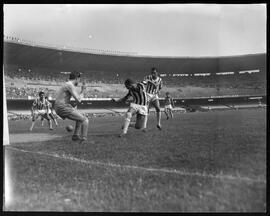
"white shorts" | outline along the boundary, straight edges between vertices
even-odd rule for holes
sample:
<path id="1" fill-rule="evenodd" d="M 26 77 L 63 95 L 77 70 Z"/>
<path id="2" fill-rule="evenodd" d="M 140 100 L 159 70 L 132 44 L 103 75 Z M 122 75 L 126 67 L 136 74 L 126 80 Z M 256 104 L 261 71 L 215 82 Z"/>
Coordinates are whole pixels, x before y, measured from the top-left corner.
<path id="1" fill-rule="evenodd" d="M 171 109 L 172 110 L 173 109 L 171 104 L 167 105 L 165 105 L 165 109 Z"/>
<path id="2" fill-rule="evenodd" d="M 34 114 L 38 116 L 42 116 L 42 115 L 46 114 L 46 110 L 36 110 L 35 109 Z"/>
<path id="3" fill-rule="evenodd" d="M 131 107 L 134 111 L 135 109 L 135 112 L 140 114 L 143 115 L 148 115 L 148 110 L 147 106 L 139 105 L 134 103 L 130 103 L 130 109 Z"/>
<path id="4" fill-rule="evenodd" d="M 47 116 L 47 110 L 34 110 L 32 118 L 33 121 L 37 119 L 38 119 L 39 115 L 40 116 L 43 118 L 47 118 L 45 119 L 49 118 Z"/>
<path id="5" fill-rule="evenodd" d="M 147 93 L 148 99 L 149 102 L 154 101 L 158 99 L 159 99 L 158 94 L 153 94 Z"/>

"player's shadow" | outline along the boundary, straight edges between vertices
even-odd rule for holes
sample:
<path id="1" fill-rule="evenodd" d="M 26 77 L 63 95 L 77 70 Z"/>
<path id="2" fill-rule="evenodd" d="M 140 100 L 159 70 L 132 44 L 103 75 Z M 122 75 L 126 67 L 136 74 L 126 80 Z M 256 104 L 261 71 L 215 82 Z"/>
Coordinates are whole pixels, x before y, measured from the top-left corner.
<path id="1" fill-rule="evenodd" d="M 91 137 L 91 136 L 98 137 L 118 137 L 119 135 L 119 133 L 111 132 L 107 132 L 103 133 L 89 133 L 88 136 Z"/>

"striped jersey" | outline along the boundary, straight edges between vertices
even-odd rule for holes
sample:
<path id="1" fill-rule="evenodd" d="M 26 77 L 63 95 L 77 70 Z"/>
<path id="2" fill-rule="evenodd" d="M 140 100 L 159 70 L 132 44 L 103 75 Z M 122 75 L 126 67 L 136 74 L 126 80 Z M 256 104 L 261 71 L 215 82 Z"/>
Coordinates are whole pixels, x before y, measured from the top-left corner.
<path id="1" fill-rule="evenodd" d="M 135 103 L 136 104 L 145 106 L 148 105 L 148 101 L 144 85 L 142 83 L 138 83 L 136 88 L 130 89 L 129 90 L 128 95 L 127 93 L 126 97 L 130 97 L 130 95 L 133 99 L 132 103 Z"/>
<path id="2" fill-rule="evenodd" d="M 156 78 L 158 79 L 154 79 L 152 75 L 149 75 L 144 78 L 143 82 L 146 86 L 146 92 L 152 94 L 157 94 L 160 90 L 162 87 L 162 79 L 159 77 Z"/>
<path id="3" fill-rule="evenodd" d="M 48 105 L 48 101 L 45 99 L 41 100 L 40 98 L 36 98 L 33 103 L 32 106 L 33 108 L 38 110 L 42 110 L 46 109 Z"/>

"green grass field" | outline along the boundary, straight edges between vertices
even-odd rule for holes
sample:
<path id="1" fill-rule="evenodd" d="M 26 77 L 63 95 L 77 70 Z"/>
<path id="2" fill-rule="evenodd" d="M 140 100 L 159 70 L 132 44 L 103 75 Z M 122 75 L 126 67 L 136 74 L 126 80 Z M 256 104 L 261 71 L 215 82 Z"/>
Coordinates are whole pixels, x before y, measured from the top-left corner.
<path id="1" fill-rule="evenodd" d="M 71 134 L 64 130 L 69 121 L 60 121 L 61 126 L 52 131 L 48 130 L 46 122 L 42 128 L 39 121 L 32 132 L 27 131 L 32 121 L 9 121 L 9 127 L 11 144 L 4 149 L 6 165 L 8 171 L 11 201 L 4 206 L 4 211 L 46 211 L 133 212 L 266 212 L 266 109 L 253 109 L 249 110 L 202 112 L 176 114 L 173 120 L 162 119 L 163 131 L 156 129 L 155 115 L 150 116 L 146 133 L 130 128 L 127 137 L 121 139 L 117 136 L 120 132 L 124 117 L 99 117 L 90 119 L 88 141 L 81 144 L 71 141 Z"/>

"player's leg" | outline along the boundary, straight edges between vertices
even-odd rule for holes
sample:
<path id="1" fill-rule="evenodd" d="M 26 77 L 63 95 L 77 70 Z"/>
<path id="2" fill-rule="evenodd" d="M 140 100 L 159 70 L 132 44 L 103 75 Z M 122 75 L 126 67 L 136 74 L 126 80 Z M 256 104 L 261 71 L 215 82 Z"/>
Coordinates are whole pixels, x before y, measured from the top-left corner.
<path id="1" fill-rule="evenodd" d="M 57 127 L 58 125 L 58 124 L 55 117 L 54 116 L 52 112 L 49 114 L 50 117 L 54 122 Z"/>
<path id="2" fill-rule="evenodd" d="M 126 113 L 125 118 L 125 119 L 122 131 L 120 135 L 120 137 L 125 136 L 123 135 L 127 134 L 128 128 L 130 124 L 130 121 L 132 117 L 136 112 L 136 110 L 134 108 L 130 107 Z"/>
<path id="3" fill-rule="evenodd" d="M 75 127 L 74 132 L 72 138 L 73 141 L 79 140 L 80 138 L 80 131 L 82 135 L 82 129 L 83 131 L 82 126 L 82 121 L 75 121 Z"/>
<path id="4" fill-rule="evenodd" d="M 150 110 L 151 106 L 154 106 L 152 105 L 153 97 L 149 95 L 147 95 L 147 99 L 149 103 L 147 107 L 148 111 L 148 116 L 150 114 Z"/>
<path id="5" fill-rule="evenodd" d="M 148 106 L 148 116 L 150 114 L 151 102 L 150 102 Z"/>
<path id="6" fill-rule="evenodd" d="M 173 111 L 171 107 L 169 110 L 169 111 L 171 118 L 172 120 L 173 118 Z"/>
<path id="7" fill-rule="evenodd" d="M 153 107 L 153 102 L 152 98 L 149 97 L 148 101 L 149 99 L 149 103 L 147 107 L 148 112 L 147 115 L 147 119 L 150 114 L 150 109 L 152 105 Z M 147 120 L 146 122 L 145 129 L 147 126 Z"/>
<path id="8" fill-rule="evenodd" d="M 166 106 L 164 109 L 164 112 L 166 116 L 167 120 L 169 119 L 168 110 Z"/>
<path id="9" fill-rule="evenodd" d="M 76 110 L 73 110 L 67 117 L 67 118 L 76 122 L 74 132 L 72 138 L 74 140 L 87 140 L 88 126 L 89 122 L 88 118 L 87 118 L 80 113 Z M 80 136 L 80 128 L 81 130 L 81 139 Z"/>
<path id="10" fill-rule="evenodd" d="M 160 131 L 161 129 L 161 115 L 160 104 L 158 99 L 154 99 L 156 100 L 152 101 L 152 103 L 155 108 L 156 112 L 157 123 L 157 127 Z"/>
<path id="11" fill-rule="evenodd" d="M 146 131 L 147 117 L 148 117 L 147 115 L 143 115 L 139 113 L 138 113 L 136 118 L 136 122 L 135 127 L 136 129 L 140 129 L 144 131 L 145 133 Z"/>
<path id="12" fill-rule="evenodd" d="M 76 141 L 77 140 L 87 140 L 88 124 L 89 123 L 88 118 L 87 118 L 80 113 L 69 104 L 55 104 L 55 108 L 56 114 L 62 118 L 63 119 L 67 118 L 71 120 L 76 122 L 75 125 L 75 129 L 72 138 L 72 140 Z M 81 135 L 84 137 L 80 138 L 79 133 L 80 133 L 80 129 L 82 130 L 82 134 Z M 82 129 L 80 128 L 83 127 Z"/>
<path id="13" fill-rule="evenodd" d="M 35 124 L 35 122 L 37 118 L 38 117 L 36 113 L 33 113 L 32 118 L 32 122 L 31 126 L 29 130 L 32 131 Z"/>
<path id="14" fill-rule="evenodd" d="M 49 129 L 52 130 L 53 130 L 52 126 L 52 122 L 48 114 L 46 113 L 41 116 L 48 121 Z"/>
<path id="15" fill-rule="evenodd" d="M 135 127 L 136 129 L 140 129 L 144 131 L 145 133 L 146 131 L 147 122 L 148 112 L 148 106 L 139 106 L 137 111 L 136 122 Z"/>
<path id="16" fill-rule="evenodd" d="M 44 119 L 45 118 L 41 117 L 41 126 L 45 125 L 44 124 Z"/>

